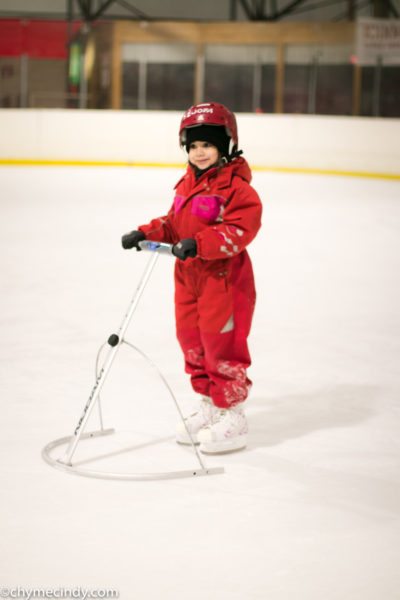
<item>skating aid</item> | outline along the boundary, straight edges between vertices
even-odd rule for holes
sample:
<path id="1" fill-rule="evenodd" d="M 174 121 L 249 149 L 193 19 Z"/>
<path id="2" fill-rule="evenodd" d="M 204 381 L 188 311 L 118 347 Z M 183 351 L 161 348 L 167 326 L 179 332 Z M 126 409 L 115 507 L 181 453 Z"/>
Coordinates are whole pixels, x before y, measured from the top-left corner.
<path id="1" fill-rule="evenodd" d="M 168 244 L 146 240 L 139 243 L 141 250 L 150 252 L 151 256 L 118 331 L 110 335 L 107 342 L 100 350 L 97 359 L 97 363 L 101 351 L 104 346 L 109 346 L 107 355 L 101 368 L 96 365 L 96 374 L 95 383 L 74 431 L 72 435 L 55 440 L 44 447 L 42 453 L 43 459 L 52 466 L 66 471 L 85 476 L 98 478 L 143 480 L 144 479 L 165 479 L 223 473 L 223 467 L 206 468 L 189 431 L 178 403 L 167 381 L 153 362 L 140 350 L 132 344 L 126 341 L 124 337 L 130 322 L 160 254 L 172 255 L 172 246 Z M 175 471 L 156 473 L 112 473 L 82 469 L 72 463 L 72 460 L 80 440 L 113 434 L 115 429 L 104 429 L 103 425 L 100 402 L 100 393 L 109 372 L 120 347 L 124 343 L 134 349 L 146 359 L 156 371 L 167 389 L 184 424 L 200 467 L 192 470 Z M 99 406 L 100 430 L 84 433 L 85 426 L 96 404 Z M 63 457 L 57 459 L 52 456 L 52 450 L 63 445 L 67 446 Z"/>

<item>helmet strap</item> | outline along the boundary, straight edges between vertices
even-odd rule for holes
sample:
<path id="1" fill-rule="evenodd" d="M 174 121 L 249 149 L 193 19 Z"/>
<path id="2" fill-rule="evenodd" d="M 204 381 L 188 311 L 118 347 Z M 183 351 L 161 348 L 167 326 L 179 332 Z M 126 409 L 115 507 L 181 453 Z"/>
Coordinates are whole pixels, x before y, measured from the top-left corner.
<path id="1" fill-rule="evenodd" d="M 243 154 L 243 152 L 242 150 L 238 150 L 237 149 L 232 152 L 232 154 L 231 152 L 227 158 L 227 161 L 230 162 L 236 158 Z"/>

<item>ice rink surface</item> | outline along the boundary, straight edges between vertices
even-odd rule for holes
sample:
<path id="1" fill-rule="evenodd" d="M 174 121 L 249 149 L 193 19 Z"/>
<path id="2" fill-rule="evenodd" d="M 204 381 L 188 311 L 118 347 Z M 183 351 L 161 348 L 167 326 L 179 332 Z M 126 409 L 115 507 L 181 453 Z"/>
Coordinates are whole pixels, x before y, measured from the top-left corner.
<path id="1" fill-rule="evenodd" d="M 253 392 L 247 406 L 251 432 L 247 451 L 204 459 L 208 466 L 225 466 L 225 475 L 162 481 L 108 481 L 74 476 L 51 468 L 40 458 L 44 444 L 73 432 L 94 383 L 94 361 L 99 346 L 118 328 L 149 257 L 145 254 L 121 250 L 120 235 L 168 209 L 180 171 L 131 168 L 0 167 L 1 358 L 1 539 L 0 582 L 9 587 L 116 589 L 123 600 L 397 600 L 400 596 L 399 544 L 400 528 L 400 413 L 400 181 L 263 173 L 255 173 L 253 183 L 264 203 L 263 229 L 249 249 L 255 267 L 258 301 L 251 339 Z M 122 348 L 101 394 L 105 426 L 118 429 L 116 436 L 81 443 L 76 454 L 82 465 L 94 468 L 93 455 L 103 470 L 155 471 L 197 467 L 192 450 L 175 444 L 173 435 L 177 414 L 170 398 L 145 361 L 128 348 Z M 193 398 L 174 336 L 172 259 L 161 256 L 126 337 L 151 357 L 166 376 L 185 413 L 191 409 Z M 92 414 L 90 430 L 97 427 L 97 413 Z"/>

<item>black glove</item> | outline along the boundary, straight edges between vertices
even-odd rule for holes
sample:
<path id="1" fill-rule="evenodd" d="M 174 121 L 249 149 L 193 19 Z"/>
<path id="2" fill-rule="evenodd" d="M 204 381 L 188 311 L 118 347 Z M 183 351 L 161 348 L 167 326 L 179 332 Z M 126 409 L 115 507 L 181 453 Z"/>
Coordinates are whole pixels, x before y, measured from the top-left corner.
<path id="1" fill-rule="evenodd" d="M 185 260 L 189 257 L 195 257 L 197 254 L 197 245 L 196 240 L 191 238 L 187 238 L 180 241 L 172 247 L 172 252 L 178 259 Z"/>
<path id="2" fill-rule="evenodd" d="M 122 247 L 125 249 L 130 249 L 135 247 L 139 252 L 141 249 L 138 244 L 142 241 L 146 239 L 145 234 L 141 231 L 135 230 L 122 236 Z"/>

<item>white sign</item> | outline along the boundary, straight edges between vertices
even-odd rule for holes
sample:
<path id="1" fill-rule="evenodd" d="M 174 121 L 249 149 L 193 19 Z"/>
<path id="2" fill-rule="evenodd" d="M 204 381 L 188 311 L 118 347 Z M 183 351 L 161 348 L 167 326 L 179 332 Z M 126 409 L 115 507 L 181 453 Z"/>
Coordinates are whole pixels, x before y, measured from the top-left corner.
<path id="1" fill-rule="evenodd" d="M 356 50 L 357 62 L 362 65 L 375 65 L 380 61 L 384 64 L 400 64 L 400 19 L 387 19 L 361 18 L 357 20 L 356 35 Z"/>

